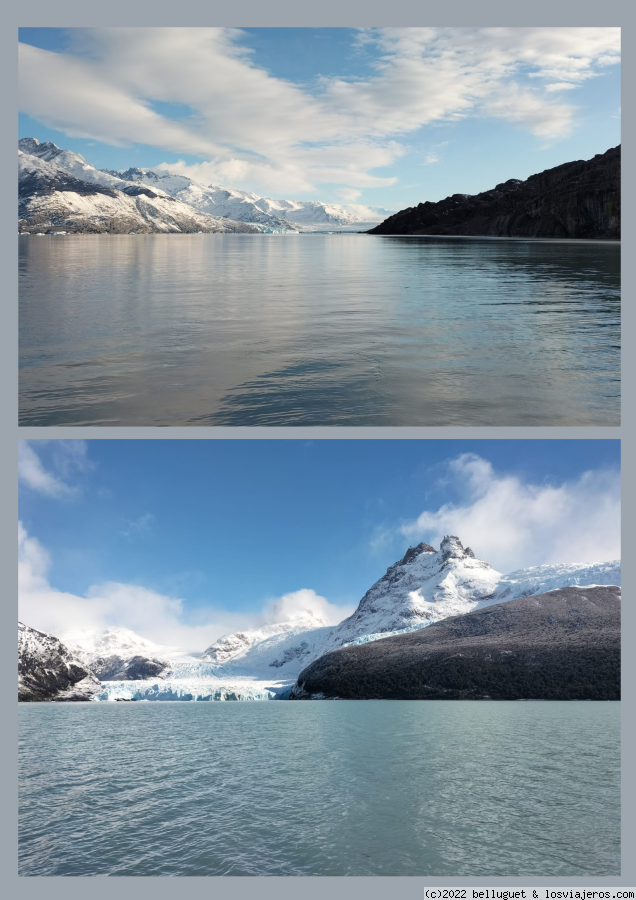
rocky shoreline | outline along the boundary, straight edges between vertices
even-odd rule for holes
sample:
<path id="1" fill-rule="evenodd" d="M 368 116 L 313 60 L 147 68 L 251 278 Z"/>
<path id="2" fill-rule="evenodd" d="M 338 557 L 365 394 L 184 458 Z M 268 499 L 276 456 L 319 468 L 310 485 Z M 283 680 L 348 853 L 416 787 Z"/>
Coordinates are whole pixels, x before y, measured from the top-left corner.
<path id="1" fill-rule="evenodd" d="M 366 233 L 377 235 L 421 235 L 541 238 L 620 239 L 621 203 L 621 149 L 620 145 L 587 161 L 570 162 L 534 175 L 523 181 L 511 179 L 477 195 L 455 194 L 436 203 L 425 202 L 399 212 Z"/>

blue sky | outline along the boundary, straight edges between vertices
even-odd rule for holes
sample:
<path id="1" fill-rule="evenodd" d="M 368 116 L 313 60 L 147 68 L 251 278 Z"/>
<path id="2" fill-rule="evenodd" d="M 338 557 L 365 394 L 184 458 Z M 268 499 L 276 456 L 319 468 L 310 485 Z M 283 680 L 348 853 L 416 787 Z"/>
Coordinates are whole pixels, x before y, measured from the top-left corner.
<path id="1" fill-rule="evenodd" d="M 20 136 L 33 136 L 81 153 L 97 167 L 119 169 L 132 165 L 169 168 L 203 182 L 252 191 L 265 196 L 364 204 L 396 209 L 459 192 L 477 193 L 511 177 L 520 178 L 573 159 L 588 158 L 620 143 L 620 29 L 605 28 L 214 29 L 37 29 L 21 29 Z"/>
<path id="2" fill-rule="evenodd" d="M 201 629 L 201 640 L 261 622 L 273 600 L 306 588 L 329 602 L 336 622 L 356 605 L 365 592 L 410 545 L 424 539 L 437 545 L 443 533 L 456 533 L 476 554 L 504 573 L 523 566 L 562 561 L 589 561 L 619 557 L 619 441 L 600 441 L 320 441 L 93 440 L 22 442 L 20 465 L 21 560 L 26 608 L 33 626 L 60 633 L 71 595 L 73 615 L 96 624 L 134 625 L 154 640 L 189 624 Z M 102 612 L 115 586 L 128 597 L 128 612 Z M 142 615 L 146 603 L 156 612 Z M 169 604 L 180 601 L 178 614 Z"/>

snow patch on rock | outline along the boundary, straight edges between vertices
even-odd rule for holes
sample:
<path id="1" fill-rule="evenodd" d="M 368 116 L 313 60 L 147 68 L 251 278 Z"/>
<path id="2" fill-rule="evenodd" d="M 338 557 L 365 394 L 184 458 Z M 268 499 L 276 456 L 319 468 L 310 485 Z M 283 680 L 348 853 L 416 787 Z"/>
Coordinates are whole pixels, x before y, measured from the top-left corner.
<path id="1" fill-rule="evenodd" d="M 52 635 L 40 632 L 20 622 L 18 626 L 18 701 L 75 701 L 90 700 L 95 693 L 100 690 L 100 683 L 93 673 L 86 668 L 78 657 L 74 654 L 57 638 Z"/>

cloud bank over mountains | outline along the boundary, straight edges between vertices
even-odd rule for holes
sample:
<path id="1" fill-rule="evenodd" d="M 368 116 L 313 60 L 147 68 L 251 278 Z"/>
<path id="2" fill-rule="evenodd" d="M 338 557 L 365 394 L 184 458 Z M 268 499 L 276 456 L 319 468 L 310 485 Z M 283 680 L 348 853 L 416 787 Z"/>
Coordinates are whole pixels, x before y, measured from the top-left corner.
<path id="1" fill-rule="evenodd" d="M 297 590 L 267 602 L 260 613 L 254 614 L 210 607 L 189 615 L 186 602 L 181 598 L 166 595 L 140 585 L 109 582 L 90 586 L 83 596 L 58 590 L 49 581 L 51 559 L 45 548 L 19 522 L 18 531 L 19 571 L 19 618 L 38 630 L 65 638 L 78 632 L 89 630 L 100 632 L 111 626 L 124 627 L 157 644 L 199 653 L 224 634 L 281 622 L 293 623 L 311 616 L 322 624 L 334 625 L 353 612 L 355 606 L 336 606 L 310 589 Z"/>
<path id="2" fill-rule="evenodd" d="M 489 461 L 473 453 L 459 455 L 446 463 L 443 474 L 450 493 L 462 499 L 423 511 L 416 519 L 395 526 L 390 537 L 402 554 L 406 544 L 424 540 L 438 547 L 444 534 L 461 534 L 465 543 L 500 572 L 511 572 L 525 567 L 557 563 L 588 563 L 620 559 L 620 478 L 617 470 L 589 470 L 571 482 L 539 483 L 514 475 L 498 473 Z M 37 629 L 61 637 L 84 629 L 102 630 L 111 626 L 125 627 L 158 644 L 200 652 L 224 634 L 284 622 L 294 623 L 312 616 L 322 624 L 336 625 L 353 612 L 356 605 L 336 605 L 307 586 L 268 600 L 259 612 L 233 611 L 231 596 L 226 597 L 222 609 L 218 604 L 192 610 L 185 598 L 164 594 L 142 585 L 111 581 L 90 585 L 82 595 L 59 590 L 50 582 L 51 558 L 40 542 L 20 522 L 18 532 L 19 558 L 19 602 L 20 620 Z M 27 489 L 65 506 L 80 494 L 84 472 L 91 466 L 85 442 L 55 442 L 21 443 L 21 484 Z M 149 535 L 154 516 L 146 512 L 135 522 L 127 521 L 127 530 Z M 47 447 L 46 464 L 35 450 Z M 285 546 L 280 547 L 280 561 L 284 566 Z"/>
<path id="3" fill-rule="evenodd" d="M 620 530 L 620 474 L 613 470 L 588 471 L 572 482 L 532 484 L 516 476 L 499 474 L 488 461 L 474 454 L 462 454 L 448 464 L 448 476 L 464 499 L 461 503 L 447 503 L 435 510 L 424 510 L 416 520 L 402 524 L 399 532 L 410 539 L 439 543 L 444 534 L 461 534 L 470 546 L 478 548 L 478 556 L 488 560 L 498 571 L 508 572 L 529 566 L 567 562 L 572 563 L 619 559 L 621 555 Z"/>
<path id="4" fill-rule="evenodd" d="M 578 121 L 575 89 L 620 61 L 620 28 L 399 28 L 361 29 L 356 33 L 353 50 L 371 54 L 371 73 L 363 77 L 318 76 L 308 83 L 296 83 L 276 76 L 254 63 L 240 28 L 113 28 L 69 30 L 71 50 L 55 53 L 26 44 L 20 44 L 20 109 L 35 119 L 70 136 L 101 141 L 116 146 L 148 144 L 171 153 L 202 157 L 201 163 L 165 163 L 162 167 L 205 183 L 225 183 L 265 192 L 311 192 L 324 183 L 338 184 L 348 191 L 392 185 L 396 179 L 384 170 L 409 151 L 409 137 L 422 127 L 470 117 L 498 119 L 519 125 L 545 144 L 569 135 Z"/>

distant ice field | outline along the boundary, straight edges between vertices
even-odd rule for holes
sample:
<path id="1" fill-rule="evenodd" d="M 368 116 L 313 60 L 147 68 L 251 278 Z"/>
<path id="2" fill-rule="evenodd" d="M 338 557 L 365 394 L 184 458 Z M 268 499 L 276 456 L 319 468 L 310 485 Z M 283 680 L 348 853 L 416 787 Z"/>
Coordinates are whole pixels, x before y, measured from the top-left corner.
<path id="1" fill-rule="evenodd" d="M 219 235 L 75 235 L 32 237 L 20 239 L 20 425 L 329 425 L 344 426 L 481 425 L 619 425 L 620 417 L 620 247 L 617 243 L 475 239 L 406 238 L 349 234 Z"/>

